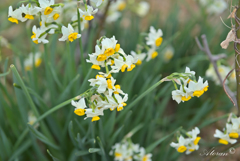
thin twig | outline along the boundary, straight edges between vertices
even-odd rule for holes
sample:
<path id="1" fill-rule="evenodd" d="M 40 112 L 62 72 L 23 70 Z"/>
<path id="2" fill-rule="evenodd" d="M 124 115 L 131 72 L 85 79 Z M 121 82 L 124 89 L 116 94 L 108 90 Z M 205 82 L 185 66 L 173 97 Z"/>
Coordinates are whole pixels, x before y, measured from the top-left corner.
<path id="1" fill-rule="evenodd" d="M 202 46 L 198 38 L 196 36 L 195 39 L 197 44 L 200 50 L 204 52 L 209 57 L 210 61 L 212 64 L 214 68 L 214 70 L 219 80 L 223 87 L 225 92 L 234 105 L 234 106 L 238 107 L 237 104 L 237 102 L 234 92 L 231 91 L 228 86 L 225 85 L 225 81 L 227 77 L 226 77 L 223 82 L 223 80 L 218 70 L 216 61 L 223 58 L 226 58 L 226 55 L 224 54 L 216 55 L 212 55 L 211 51 L 210 51 L 206 37 L 206 35 L 203 35 L 201 36 L 203 44 Z M 226 75 L 229 76 L 229 75 L 230 74 Z"/>

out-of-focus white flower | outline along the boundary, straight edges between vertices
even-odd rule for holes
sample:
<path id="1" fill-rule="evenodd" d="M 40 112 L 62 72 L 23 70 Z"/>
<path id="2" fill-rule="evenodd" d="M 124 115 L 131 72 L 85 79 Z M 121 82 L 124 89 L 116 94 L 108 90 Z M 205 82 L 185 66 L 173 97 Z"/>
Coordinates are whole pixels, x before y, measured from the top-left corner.
<path id="1" fill-rule="evenodd" d="M 150 28 L 150 32 L 149 32 L 147 37 L 146 38 L 147 41 L 146 44 L 151 46 L 152 48 L 157 47 L 159 47 L 162 43 L 163 38 L 162 40 L 163 33 L 161 29 L 156 30 L 152 25 Z"/>
<path id="2" fill-rule="evenodd" d="M 45 26 L 45 23 L 60 22 L 60 19 L 59 18 L 62 12 L 62 7 L 60 6 L 56 6 L 58 7 L 54 7 L 51 13 L 47 15 L 42 15 L 41 17 L 43 26 L 44 24 Z"/>
<path id="3" fill-rule="evenodd" d="M 157 57 L 158 56 L 158 52 L 156 51 L 156 47 L 152 47 L 148 50 L 147 57 L 146 61 L 148 61 Z"/>
<path id="4" fill-rule="evenodd" d="M 93 19 L 94 19 L 93 13 L 94 14 L 99 10 L 97 9 L 94 10 L 93 7 L 89 6 L 87 6 L 87 10 L 84 10 L 84 11 L 80 9 L 79 10 L 79 11 L 81 15 L 85 20 L 89 21 Z"/>
<path id="5" fill-rule="evenodd" d="M 88 28 L 89 26 L 89 22 L 82 17 L 80 17 L 80 20 L 81 24 L 80 22 L 81 26 L 81 29 L 83 32 L 84 28 Z M 77 24 L 78 18 L 77 14 L 74 14 L 72 17 L 71 21 L 74 21 L 72 22 L 76 21 Z"/>
<path id="6" fill-rule="evenodd" d="M 217 129 L 216 130 L 214 136 L 214 137 L 219 138 L 219 143 L 227 145 L 229 143 L 233 144 L 237 142 L 237 140 L 235 139 L 231 139 L 227 133 L 226 134 Z"/>
<path id="7" fill-rule="evenodd" d="M 167 62 L 172 59 L 172 58 L 174 54 L 174 48 L 172 46 L 168 46 L 164 51 L 163 58 L 165 62 Z"/>
<path id="8" fill-rule="evenodd" d="M 52 5 L 54 5 L 54 0 L 39 0 L 40 7 L 42 8 L 42 11 L 44 15 L 48 15 L 52 13 L 53 9 L 51 6 Z"/>
<path id="9" fill-rule="evenodd" d="M 136 65 L 141 65 L 142 63 L 142 62 L 146 56 L 146 53 L 137 54 L 135 51 L 131 51 L 131 55 L 133 56 L 134 60 L 136 63 Z"/>
<path id="10" fill-rule="evenodd" d="M 39 7 L 33 6 L 30 4 L 29 4 L 25 6 L 24 5 L 23 3 L 22 6 L 18 9 L 21 9 L 22 13 L 26 14 L 25 15 L 24 18 L 29 19 L 34 19 L 34 15 L 37 15 L 41 10 L 41 8 Z"/>
<path id="11" fill-rule="evenodd" d="M 106 19 L 106 22 L 109 23 L 115 22 L 120 16 L 121 18 L 121 13 L 117 11 L 113 12 L 114 11 L 109 11 Z"/>
<path id="12" fill-rule="evenodd" d="M 34 43 L 38 44 L 39 43 L 45 43 L 43 44 L 50 42 L 46 39 L 47 35 L 48 34 L 53 34 L 55 33 L 55 29 L 59 28 L 58 27 L 57 25 L 50 25 L 47 27 L 41 26 L 40 28 L 36 28 L 35 24 L 32 29 L 33 36 L 32 34 L 31 39 L 32 39 Z"/>
<path id="13" fill-rule="evenodd" d="M 26 21 L 27 19 L 23 17 L 22 18 L 22 13 L 23 13 L 21 9 L 15 9 L 14 12 L 12 6 L 9 6 L 8 16 L 9 18 L 7 19 L 11 22 L 18 24 L 18 20 L 20 20 L 22 22 Z"/>
<path id="14" fill-rule="evenodd" d="M 29 112 L 28 115 L 28 124 L 32 125 L 37 121 L 37 117 L 31 112 Z M 34 128 L 36 128 L 40 125 L 39 124 L 38 122 L 35 126 L 34 124 Z"/>
<path id="15" fill-rule="evenodd" d="M 102 4 L 104 0 L 90 0 L 92 4 L 93 3 L 96 7 L 98 7 Z"/>
<path id="16" fill-rule="evenodd" d="M 39 52 L 38 52 L 34 54 L 32 53 L 30 53 L 27 59 L 24 60 L 24 66 L 26 71 L 27 71 L 31 70 L 33 66 L 38 67 L 39 67 L 42 61 L 41 57 L 41 53 Z"/>
<path id="17" fill-rule="evenodd" d="M 142 146 L 139 151 L 139 154 L 135 155 L 134 158 L 135 159 L 141 161 L 152 161 L 151 156 L 152 158 L 152 154 L 150 153 L 148 154 L 147 155 L 145 150 Z"/>
<path id="18" fill-rule="evenodd" d="M 220 14 L 225 10 L 227 9 L 228 5 L 226 1 L 224 0 L 211 0 L 213 1 L 205 0 L 200 0 L 199 3 L 200 1 L 200 5 L 207 8 L 207 12 L 211 14 Z"/>
<path id="19" fill-rule="evenodd" d="M 136 12 L 138 16 L 143 17 L 148 13 L 150 6 L 148 2 L 145 1 L 141 1 L 143 2 L 138 3 L 135 11 Z"/>
<path id="20" fill-rule="evenodd" d="M 179 137 L 178 143 L 175 143 L 173 142 L 169 145 L 176 149 L 179 153 L 182 153 L 186 151 L 187 149 L 186 145 L 188 145 L 190 141 L 189 139 L 185 139 L 182 135 Z"/>
<path id="21" fill-rule="evenodd" d="M 87 107 L 85 102 L 84 98 L 82 98 L 77 102 L 76 102 L 72 100 L 71 103 L 72 105 L 76 107 L 74 111 L 74 113 L 80 116 L 83 116 L 85 113 L 86 109 L 85 108 Z"/>
<path id="22" fill-rule="evenodd" d="M 78 34 L 78 32 L 74 32 L 74 30 L 72 26 L 70 25 L 72 24 L 68 24 L 68 27 L 62 26 L 62 32 L 63 36 L 58 40 L 60 41 L 64 41 L 68 40 L 72 42 L 73 41 L 76 39 L 81 37 L 81 34 Z"/>
<path id="23" fill-rule="evenodd" d="M 85 119 L 89 118 L 90 116 L 92 119 L 92 123 L 93 121 L 97 121 L 101 118 L 98 116 L 103 115 L 101 116 L 105 115 L 103 113 L 103 108 L 98 109 L 100 108 L 95 108 L 94 110 L 90 108 L 91 109 L 86 109 L 85 114 L 86 114 L 86 118 Z"/>
<path id="24" fill-rule="evenodd" d="M 206 72 L 206 76 L 212 79 L 216 84 L 216 85 L 220 85 L 220 81 L 212 65 L 211 64 Z M 226 75 L 230 72 L 230 68 L 226 66 L 222 65 L 218 65 L 217 68 L 218 66 L 218 71 L 223 81 L 225 79 Z M 228 80 L 226 80 L 226 83 L 228 83 Z"/>

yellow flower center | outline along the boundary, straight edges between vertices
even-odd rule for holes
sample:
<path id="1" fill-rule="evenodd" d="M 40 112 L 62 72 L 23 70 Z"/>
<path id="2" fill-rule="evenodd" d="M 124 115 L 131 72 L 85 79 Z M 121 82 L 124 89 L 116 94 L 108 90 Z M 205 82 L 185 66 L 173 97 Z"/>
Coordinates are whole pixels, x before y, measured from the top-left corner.
<path id="1" fill-rule="evenodd" d="M 195 151 L 195 149 L 189 149 L 190 153 L 191 152 Z"/>
<path id="2" fill-rule="evenodd" d="M 234 138 L 238 138 L 239 136 L 239 134 L 235 132 L 231 132 L 233 133 L 229 133 L 229 137 Z"/>
<path id="3" fill-rule="evenodd" d="M 113 76 L 110 74 L 105 78 L 111 78 Z"/>
<path id="4" fill-rule="evenodd" d="M 125 72 L 125 70 L 128 66 L 129 65 L 125 64 L 121 67 L 121 71 L 124 72 Z"/>
<path id="5" fill-rule="evenodd" d="M 118 52 L 120 48 L 120 44 L 116 44 L 115 51 L 116 52 Z"/>
<path id="6" fill-rule="evenodd" d="M 228 141 L 223 139 L 219 139 L 219 143 L 227 145 L 228 143 Z"/>
<path id="7" fill-rule="evenodd" d="M 120 89 L 120 85 L 115 85 L 116 90 L 117 89 Z M 119 92 L 115 91 L 114 94 L 119 94 Z"/>
<path id="8" fill-rule="evenodd" d="M 41 57 L 40 59 L 39 57 L 35 62 L 35 66 L 38 67 L 39 67 L 42 61 Z"/>
<path id="9" fill-rule="evenodd" d="M 32 34 L 31 39 L 36 38 L 36 35 L 33 31 L 33 36 Z M 32 41 L 36 44 L 38 44 L 38 40 L 36 40 Z"/>
<path id="10" fill-rule="evenodd" d="M 100 119 L 100 117 L 99 116 L 96 116 L 92 117 L 92 122 L 95 121 L 101 120 Z"/>
<path id="11" fill-rule="evenodd" d="M 40 26 L 42 26 L 42 21 L 40 21 Z"/>
<path id="12" fill-rule="evenodd" d="M 194 141 L 194 145 L 197 145 L 201 138 L 202 137 L 197 137 Z"/>
<path id="13" fill-rule="evenodd" d="M 107 81 L 108 88 L 111 89 L 113 88 L 112 83 L 112 82 L 109 78 Z"/>
<path id="14" fill-rule="evenodd" d="M 103 76 L 101 75 L 96 75 L 96 80 L 98 77 L 102 77 L 103 79 Z"/>
<path id="15" fill-rule="evenodd" d="M 196 90 L 198 91 L 194 91 L 193 96 L 195 96 L 200 97 L 204 92 L 204 90 Z"/>
<path id="16" fill-rule="evenodd" d="M 114 108 L 115 109 L 110 108 L 110 111 L 114 111 L 116 109 Z"/>
<path id="17" fill-rule="evenodd" d="M 88 21 L 92 20 L 93 18 L 94 20 L 94 16 L 90 15 L 92 16 L 87 16 L 83 15 L 84 19 Z"/>
<path id="18" fill-rule="evenodd" d="M 123 107 L 117 107 L 117 111 L 119 111 L 123 110 Z"/>
<path id="19" fill-rule="evenodd" d="M 24 18 L 29 19 L 34 19 L 34 16 L 26 14 Z"/>
<path id="20" fill-rule="evenodd" d="M 25 66 L 25 70 L 28 71 L 29 71 L 33 68 L 29 65 L 27 66 Z"/>
<path id="21" fill-rule="evenodd" d="M 141 59 L 140 61 L 139 59 L 136 63 L 136 65 L 141 65 L 142 63 Z"/>
<path id="22" fill-rule="evenodd" d="M 86 110 L 84 109 L 77 109 L 73 112 L 77 115 L 82 116 L 84 115 Z"/>
<path id="23" fill-rule="evenodd" d="M 108 56 L 110 56 L 114 54 L 115 52 L 113 48 L 109 48 L 105 50 L 104 54 Z"/>
<path id="24" fill-rule="evenodd" d="M 181 99 L 183 101 L 187 101 L 191 99 L 191 96 L 188 96 L 187 99 L 184 95 Z"/>
<path id="25" fill-rule="evenodd" d="M 18 20 L 15 18 L 9 17 L 11 18 L 8 18 L 9 21 L 14 23 L 18 24 Z"/>
<path id="26" fill-rule="evenodd" d="M 128 105 L 124 102 L 120 103 L 124 105 L 122 106 L 124 106 Z"/>
<path id="27" fill-rule="evenodd" d="M 93 69 L 100 70 L 101 69 L 99 65 L 92 65 L 91 68 Z"/>
<path id="28" fill-rule="evenodd" d="M 104 54 L 100 54 L 99 56 L 98 54 L 97 61 L 103 61 L 107 59 L 107 56 Z"/>
<path id="29" fill-rule="evenodd" d="M 209 86 L 206 86 L 206 88 L 205 86 L 203 90 L 206 92 L 207 91 Z"/>
<path id="30" fill-rule="evenodd" d="M 153 59 L 158 56 L 158 51 L 157 53 L 156 51 L 152 53 L 151 58 Z"/>
<path id="31" fill-rule="evenodd" d="M 135 68 L 135 65 L 133 64 L 132 63 L 131 68 L 127 69 L 127 71 L 132 71 L 133 68 Z"/>
<path id="32" fill-rule="evenodd" d="M 147 155 L 145 155 L 142 160 L 143 161 L 147 161 L 148 159 Z"/>
<path id="33" fill-rule="evenodd" d="M 44 15 L 49 15 L 53 10 L 54 9 L 50 7 L 46 7 L 44 13 Z"/>
<path id="34" fill-rule="evenodd" d="M 121 157 L 123 155 L 120 153 L 115 152 L 115 157 Z"/>
<path id="35" fill-rule="evenodd" d="M 114 60 L 111 60 L 111 66 L 115 63 Z"/>
<path id="36" fill-rule="evenodd" d="M 125 2 L 121 2 L 123 3 L 119 4 L 118 9 L 120 11 L 124 10 L 126 6 L 126 3 Z"/>
<path id="37" fill-rule="evenodd" d="M 155 44 L 158 48 L 162 43 L 163 40 L 162 37 L 158 37 L 160 38 L 156 39 Z"/>
<path id="38" fill-rule="evenodd" d="M 77 37 L 78 33 L 76 31 L 75 33 L 71 33 L 68 37 L 69 41 L 71 41 L 71 42 L 75 40 L 76 38 L 77 40 Z"/>
<path id="39" fill-rule="evenodd" d="M 169 51 L 165 53 L 164 56 L 165 60 L 169 60 L 172 59 L 173 55 L 173 52 L 169 52 Z"/>
<path id="40" fill-rule="evenodd" d="M 181 146 L 176 150 L 180 153 L 182 153 L 186 151 L 188 149 L 186 147 L 182 145 L 183 146 Z"/>
<path id="41" fill-rule="evenodd" d="M 53 15 L 53 19 L 56 20 L 58 19 L 60 15 L 56 13 L 56 14 Z"/>

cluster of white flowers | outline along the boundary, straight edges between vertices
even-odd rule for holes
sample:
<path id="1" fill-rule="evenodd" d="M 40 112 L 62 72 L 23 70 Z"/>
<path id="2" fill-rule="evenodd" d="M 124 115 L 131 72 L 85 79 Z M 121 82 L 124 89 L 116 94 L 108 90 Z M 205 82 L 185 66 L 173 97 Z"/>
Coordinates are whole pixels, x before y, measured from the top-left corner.
<path id="1" fill-rule="evenodd" d="M 161 29 L 156 30 L 152 25 L 150 28 L 150 32 L 149 32 L 147 37 L 145 38 L 146 40 L 146 44 L 150 46 L 145 46 L 146 50 L 147 48 L 147 53 L 141 51 L 143 50 L 138 50 L 137 52 L 133 51 L 131 51 L 131 54 L 136 62 L 136 65 L 141 65 L 143 60 L 146 58 L 146 61 L 148 61 L 157 57 L 158 56 L 158 52 L 156 51 L 158 47 L 162 44 L 163 38 L 162 39 L 163 33 Z"/>
<path id="2" fill-rule="evenodd" d="M 43 44 L 50 42 L 46 38 L 48 34 L 62 33 L 62 37 L 58 41 L 66 41 L 68 40 L 72 42 L 76 39 L 82 36 L 76 31 L 78 26 L 78 22 L 77 9 L 75 10 L 72 6 L 76 7 L 78 3 L 70 2 L 66 1 L 65 4 L 61 3 L 55 4 L 54 0 L 40 0 L 36 1 L 33 1 L 25 6 L 23 3 L 21 7 L 13 10 L 12 6 L 9 7 L 8 20 L 14 23 L 19 23 L 19 21 L 24 22 L 28 20 L 34 20 L 36 16 L 40 16 L 39 28 L 35 24 L 32 28 L 32 34 L 31 38 L 33 42 L 37 44 L 40 43 L 45 43 Z M 79 8 L 81 26 L 81 30 L 87 27 L 88 21 L 92 20 L 95 17 L 93 16 L 99 9 L 95 9 L 91 6 L 85 5 L 84 9 Z M 71 10 L 71 13 L 65 15 L 71 15 L 71 21 L 66 26 L 62 25 L 61 20 L 63 16 L 62 13 L 67 10 Z M 103 0 L 91 0 L 97 7 L 102 4 Z"/>
<path id="3" fill-rule="evenodd" d="M 109 74 L 113 73 L 117 73 L 121 70 L 123 73 L 127 68 L 127 71 L 131 71 L 135 66 L 136 61 L 134 60 L 133 56 L 129 55 L 126 55 L 124 51 L 120 46 L 120 45 L 115 38 L 115 36 L 111 37 L 113 38 L 104 38 L 106 37 L 101 38 L 99 44 L 98 43 L 95 47 L 95 53 L 89 54 L 90 59 L 86 61 L 93 64 L 92 67 L 94 69 L 100 70 L 102 66 L 108 68 L 109 65 L 111 68 L 111 70 L 107 72 L 106 78 Z M 100 72 L 99 74 L 105 74 L 101 72 Z"/>
<path id="4" fill-rule="evenodd" d="M 199 149 L 198 141 L 199 142 L 201 138 L 202 137 L 197 136 L 200 132 L 199 128 L 197 127 L 196 127 L 190 131 L 184 134 L 188 136 L 188 138 L 184 138 L 181 134 L 177 139 L 178 139 L 178 143 L 175 143 L 173 142 L 169 145 L 176 149 L 179 153 L 182 153 L 186 151 L 186 154 L 189 154 L 194 151 Z"/>
<path id="5" fill-rule="evenodd" d="M 240 117 L 238 117 L 231 115 L 230 121 L 227 123 L 226 124 L 226 128 L 223 129 L 223 132 L 217 129 L 216 130 L 214 136 L 214 137 L 219 138 L 219 143 L 227 145 L 229 143 L 233 144 L 236 143 L 238 138 L 239 138 L 240 132 Z"/>
<path id="6" fill-rule="evenodd" d="M 40 66 L 42 62 L 41 54 L 42 53 L 38 52 L 34 54 L 32 53 L 29 54 L 27 59 L 24 60 L 24 66 L 26 71 L 28 71 L 32 69 L 34 67 L 32 66 L 38 67 Z"/>
<path id="7" fill-rule="evenodd" d="M 213 65 L 212 66 L 211 64 L 206 72 L 206 76 L 213 80 L 214 81 L 216 85 L 220 85 L 220 81 L 214 69 Z M 230 67 L 223 65 L 219 64 L 217 65 L 218 71 L 222 79 L 223 81 L 227 75 L 230 71 L 231 70 Z M 237 81 L 236 80 L 236 77 L 235 72 L 231 72 L 233 73 L 228 78 L 225 83 L 227 84 L 233 82 Z"/>
<path id="8" fill-rule="evenodd" d="M 151 156 L 152 158 L 152 154 L 150 153 L 146 154 L 146 153 L 145 149 L 138 144 L 133 144 L 131 140 L 124 140 L 120 143 L 118 143 L 113 146 L 112 149 L 109 154 L 113 156 L 114 156 L 114 161 L 152 161 Z"/>
<path id="9" fill-rule="evenodd" d="M 176 83 L 175 86 L 176 90 L 172 91 L 172 99 L 176 101 L 178 103 L 190 100 L 193 96 L 199 97 L 205 92 L 208 90 L 208 81 L 205 81 L 203 84 L 203 78 L 199 77 L 198 81 L 195 80 L 195 72 L 190 70 L 187 66 L 185 72 L 186 73 L 182 73 L 181 72 L 180 77 L 175 80 L 174 81 L 180 85 L 180 89 L 177 89 Z"/>
<path id="10" fill-rule="evenodd" d="M 72 105 L 76 107 L 75 109 L 75 113 L 80 116 L 86 114 L 86 118 L 91 117 L 92 121 L 96 121 L 100 119 L 99 115 L 103 115 L 103 111 L 109 109 L 112 111 L 116 109 L 119 111 L 123 110 L 123 107 L 127 105 L 126 102 L 128 98 L 128 94 L 124 93 L 121 89 L 120 85 L 116 84 L 116 80 L 112 77 L 111 73 L 117 73 L 121 70 L 123 73 L 125 70 L 130 71 L 135 67 L 134 62 L 135 64 L 133 57 L 130 55 L 126 55 L 124 51 L 117 42 L 114 36 L 111 38 L 102 37 L 95 46 L 95 53 L 89 54 L 90 59 L 86 61 L 93 64 L 91 68 L 100 70 L 102 66 L 106 68 L 106 73 L 101 72 L 93 79 L 89 79 L 90 85 L 95 90 L 86 96 L 82 95 L 88 100 L 89 108 L 87 108 L 84 98 L 82 98 L 77 102 L 72 101 Z M 111 68 L 110 72 L 108 69 L 109 65 Z"/>
<path id="11" fill-rule="evenodd" d="M 210 14 L 220 14 L 225 11 L 228 7 L 228 3 L 224 0 L 199 0 L 200 5 L 206 8 L 207 8 L 207 12 Z"/>

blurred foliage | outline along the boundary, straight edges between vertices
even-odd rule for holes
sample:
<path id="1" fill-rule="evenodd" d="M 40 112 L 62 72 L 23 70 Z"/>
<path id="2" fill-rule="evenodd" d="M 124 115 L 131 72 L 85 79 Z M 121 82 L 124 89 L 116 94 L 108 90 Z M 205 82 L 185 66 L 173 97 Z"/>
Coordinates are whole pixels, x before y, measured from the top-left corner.
<path id="1" fill-rule="evenodd" d="M 11 45 L 10 49 L 5 47 L 1 47 L 1 59 L 0 70 L 2 74 L 8 71 L 10 64 L 14 64 L 20 74 L 20 80 L 14 72 L 1 78 L 0 91 L 0 161 L 23 160 L 67 160 L 71 161 L 80 160 L 88 161 L 113 160 L 108 154 L 114 144 L 121 141 L 125 135 L 141 123 L 143 127 L 132 136 L 132 141 L 146 148 L 153 143 L 172 132 L 181 126 L 188 130 L 199 125 L 202 129 L 201 133 L 200 150 L 218 146 L 217 140 L 212 137 L 216 126 L 223 127 L 215 123 L 210 125 L 210 120 L 235 110 L 222 88 L 209 81 L 209 91 L 199 98 L 194 98 L 190 101 L 179 104 L 171 100 L 171 92 L 174 88 L 171 83 L 164 83 L 144 98 L 128 111 L 128 106 L 121 112 L 108 112 L 97 122 L 92 122 L 77 116 L 73 113 L 73 108 L 70 103 L 40 121 L 40 126 L 36 129 L 27 124 L 28 112 L 32 109 L 31 100 L 40 116 L 53 107 L 84 92 L 88 87 L 88 79 L 95 76 L 96 71 L 90 70 L 90 63 L 84 70 L 80 64 L 80 55 L 78 43 L 74 42 L 70 44 L 70 49 L 63 43 L 57 42 L 57 35 L 49 36 L 50 43 L 46 45 L 48 58 L 45 57 L 41 66 L 30 71 L 24 71 L 23 61 L 31 51 L 44 51 L 43 45 L 36 45 L 30 40 L 31 30 L 25 23 L 14 25 L 7 21 L 8 6 L 17 2 L 5 1 L 0 7 L 0 34 L 6 38 Z M 198 7 L 196 2 L 192 3 L 182 0 L 177 2 L 172 0 L 167 10 L 154 9 L 143 19 L 127 12 L 116 22 L 110 25 L 106 24 L 103 33 L 110 38 L 114 34 L 127 54 L 134 50 L 140 38 L 140 32 L 148 32 L 149 26 L 162 29 L 164 34 L 164 40 L 159 50 L 159 56 L 155 59 L 136 67 L 132 72 L 116 74 L 114 76 L 125 92 L 129 94 L 128 104 L 160 79 L 174 72 L 183 72 L 187 65 L 200 76 L 204 76 L 209 64 L 207 56 L 199 50 L 193 37 L 206 33 L 212 54 L 225 53 L 231 58 L 233 53 L 232 47 L 226 51 L 220 48 L 220 42 L 225 39 L 229 29 L 223 25 L 218 16 L 208 15 L 203 8 Z M 185 160 L 202 160 L 198 151 L 185 158 L 169 145 L 173 137 L 169 137 L 153 150 L 153 160 L 175 161 L 181 158 Z M 88 34 L 88 39 L 83 39 L 85 56 L 92 51 L 95 44 L 91 43 L 98 27 L 96 24 L 82 34 Z M 172 45 L 175 50 L 173 58 L 168 62 L 163 62 L 163 51 L 168 45 Z M 73 71 L 67 57 L 73 57 L 75 62 Z M 222 15 L 226 24 L 230 24 L 230 19 L 226 21 L 227 13 Z M 21 80 L 22 79 L 26 87 L 25 92 Z M 51 63 L 45 63 L 47 58 Z M 88 72 L 86 76 L 82 71 Z M 229 60 L 230 65 L 234 64 Z M 13 88 L 13 83 L 17 84 Z"/>

